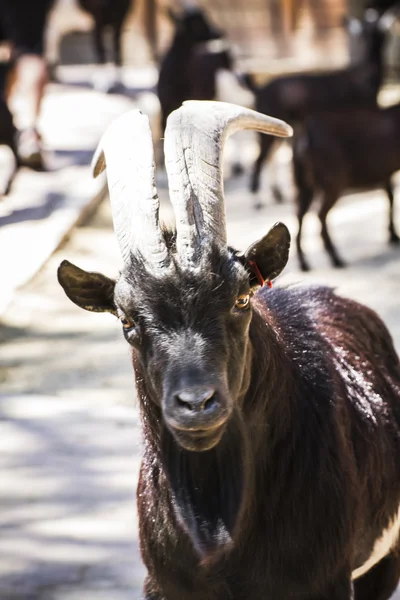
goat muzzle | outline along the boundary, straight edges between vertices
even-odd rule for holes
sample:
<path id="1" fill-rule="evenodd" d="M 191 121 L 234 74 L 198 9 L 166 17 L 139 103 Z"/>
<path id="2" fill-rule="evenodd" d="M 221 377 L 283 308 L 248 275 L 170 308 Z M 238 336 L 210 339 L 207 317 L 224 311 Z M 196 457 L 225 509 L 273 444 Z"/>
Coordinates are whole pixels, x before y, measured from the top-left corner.
<path id="1" fill-rule="evenodd" d="M 179 444 L 187 450 L 198 451 L 208 450 L 216 445 L 222 437 L 226 423 L 231 413 L 231 402 L 228 394 L 223 387 L 203 385 L 193 385 L 169 391 L 165 396 L 163 402 L 163 414 L 165 423 Z"/>

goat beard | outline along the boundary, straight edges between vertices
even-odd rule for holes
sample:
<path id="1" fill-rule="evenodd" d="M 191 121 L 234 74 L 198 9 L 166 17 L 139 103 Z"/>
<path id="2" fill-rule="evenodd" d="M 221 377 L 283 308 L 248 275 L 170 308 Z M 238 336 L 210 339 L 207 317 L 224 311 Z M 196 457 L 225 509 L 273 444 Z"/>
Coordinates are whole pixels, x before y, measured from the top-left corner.
<path id="1" fill-rule="evenodd" d="M 189 536 L 202 564 L 206 565 L 214 561 L 222 552 L 232 549 L 235 533 L 243 511 L 243 497 L 248 485 L 244 474 L 250 470 L 245 468 L 247 451 L 240 418 L 232 417 L 222 438 L 216 447 L 204 452 L 190 452 L 180 447 L 168 430 L 164 428 L 162 434 L 162 455 L 163 465 L 171 488 L 175 513 L 179 522 Z"/>

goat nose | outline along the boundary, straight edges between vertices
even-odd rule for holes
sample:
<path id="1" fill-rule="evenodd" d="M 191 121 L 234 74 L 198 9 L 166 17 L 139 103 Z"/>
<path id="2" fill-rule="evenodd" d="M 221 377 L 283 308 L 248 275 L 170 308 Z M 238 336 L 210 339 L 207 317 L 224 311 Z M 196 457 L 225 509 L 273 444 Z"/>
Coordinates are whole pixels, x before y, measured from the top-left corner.
<path id="1" fill-rule="evenodd" d="M 196 386 L 196 387 L 185 389 L 174 395 L 176 402 L 181 408 L 192 411 L 198 412 L 210 409 L 216 404 L 216 390 L 210 387 Z"/>

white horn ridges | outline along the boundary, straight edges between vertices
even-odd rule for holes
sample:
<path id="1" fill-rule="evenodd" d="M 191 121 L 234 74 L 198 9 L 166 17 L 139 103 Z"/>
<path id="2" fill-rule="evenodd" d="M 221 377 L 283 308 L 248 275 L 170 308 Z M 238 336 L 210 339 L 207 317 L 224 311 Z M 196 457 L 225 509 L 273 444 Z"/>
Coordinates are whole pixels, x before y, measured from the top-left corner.
<path id="1" fill-rule="evenodd" d="M 94 177 L 98 175 L 106 168 L 107 177 L 115 232 L 124 262 L 128 262 L 131 251 L 139 250 L 146 261 L 156 267 L 165 266 L 169 261 L 168 253 L 159 224 L 159 202 L 155 182 L 155 174 L 154 151 L 148 117 L 137 110 L 132 110 L 115 120 L 105 132 L 95 153 L 92 164 Z"/>
<path id="2" fill-rule="evenodd" d="M 164 143 L 166 167 L 168 176 L 170 196 L 175 212 L 177 229 L 177 250 L 180 260 L 191 262 L 196 261 L 198 247 L 202 237 L 207 236 L 220 245 L 226 245 L 226 232 L 221 153 L 226 138 L 238 130 L 249 129 L 281 137 L 288 137 L 292 135 L 292 128 L 282 121 L 243 107 L 227 103 L 202 101 L 188 101 L 168 117 Z"/>

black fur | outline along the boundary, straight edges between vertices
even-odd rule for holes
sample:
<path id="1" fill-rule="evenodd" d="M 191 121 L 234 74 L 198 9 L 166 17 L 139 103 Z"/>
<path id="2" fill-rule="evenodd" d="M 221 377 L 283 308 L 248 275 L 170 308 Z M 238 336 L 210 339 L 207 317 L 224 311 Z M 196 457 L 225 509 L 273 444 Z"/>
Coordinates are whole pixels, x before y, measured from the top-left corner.
<path id="1" fill-rule="evenodd" d="M 345 264 L 339 255 L 332 241 L 328 230 L 327 219 L 329 212 L 343 193 L 347 190 L 360 190 L 382 188 L 388 197 L 388 223 L 389 243 L 398 244 L 400 239 L 394 224 L 394 189 L 391 178 L 400 167 L 400 103 L 385 109 L 349 110 L 344 114 L 319 114 L 307 119 L 301 131 L 297 132 L 293 148 L 294 173 L 297 190 L 297 210 L 299 225 L 297 240 L 298 255 L 301 268 L 306 271 L 310 268 L 303 251 L 301 241 L 303 220 L 317 194 L 321 196 L 319 211 L 319 217 L 321 224 L 321 237 L 334 267 L 341 267 Z"/>
<path id="2" fill-rule="evenodd" d="M 104 34 L 106 29 L 110 26 L 113 36 L 113 57 L 116 65 L 122 65 L 121 36 L 123 23 L 128 12 L 132 5 L 132 0 L 78 0 L 81 7 L 93 16 L 95 24 L 93 35 L 94 45 L 99 63 L 106 63 L 106 51 L 104 41 Z"/>
<path id="3" fill-rule="evenodd" d="M 367 20 L 360 21 L 366 44 L 366 49 L 363 61 L 358 65 L 337 71 L 318 74 L 301 74 L 280 77 L 261 87 L 256 86 L 251 77 L 247 76 L 245 80 L 247 84 L 255 94 L 255 108 L 259 112 L 283 119 L 293 125 L 297 125 L 303 122 L 306 117 L 323 111 L 341 111 L 351 108 L 358 108 L 376 106 L 378 92 L 383 80 L 384 68 L 384 51 L 386 36 L 380 29 L 378 19 L 372 23 Z M 269 156 L 275 140 L 271 136 L 260 135 L 260 153 L 255 163 L 251 181 L 251 191 L 258 192 L 260 185 L 260 177 L 262 166 Z"/>
<path id="4" fill-rule="evenodd" d="M 132 256 L 131 263 L 125 266 L 116 285 L 114 300 L 117 309 L 136 325 L 124 334 L 131 344 L 143 433 L 143 457 L 137 494 L 141 550 L 148 573 L 145 585 L 145 600 L 333 600 L 388 600 L 400 575 L 400 564 L 395 558 L 396 548 L 374 569 L 352 584 L 351 573 L 366 562 L 376 541 L 395 516 L 400 504 L 400 365 L 387 329 L 373 311 L 322 287 L 262 288 L 254 295 L 249 310 L 237 311 L 234 298 L 249 290 L 250 283 L 243 259 L 229 249 L 219 249 L 205 240 L 198 265 L 183 268 L 174 254 L 172 268 L 162 274 L 151 274 L 140 256 Z M 213 377 L 224 381 L 232 407 L 222 435 L 212 449 L 202 452 L 186 450 L 165 419 L 165 390 L 181 375 L 197 380 L 199 372 L 207 383 Z"/>
<path id="5" fill-rule="evenodd" d="M 185 11 L 180 17 L 173 15 L 175 33 L 170 47 L 167 51 L 161 63 L 157 91 L 161 106 L 161 132 L 165 131 L 167 117 L 173 111 L 177 109 L 187 100 L 214 100 L 216 92 L 216 74 L 219 69 L 232 69 L 232 59 L 228 50 L 213 52 L 207 49 L 205 42 L 222 38 L 224 33 L 211 24 L 203 10 L 192 10 Z"/>

